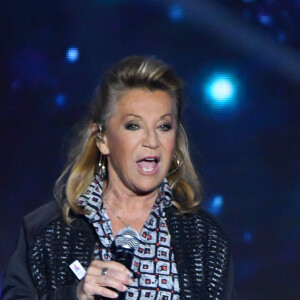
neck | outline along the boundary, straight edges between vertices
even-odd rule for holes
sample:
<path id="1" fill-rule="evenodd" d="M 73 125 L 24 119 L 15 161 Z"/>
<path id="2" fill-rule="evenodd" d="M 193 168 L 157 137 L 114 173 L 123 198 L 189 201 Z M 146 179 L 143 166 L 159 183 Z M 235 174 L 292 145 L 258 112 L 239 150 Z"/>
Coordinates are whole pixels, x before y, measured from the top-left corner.
<path id="1" fill-rule="evenodd" d="M 110 219 L 114 235 L 118 233 L 120 229 L 124 228 L 125 226 L 129 226 L 134 229 L 135 229 L 139 234 L 145 223 L 158 196 L 158 188 L 154 190 L 149 193 L 141 195 L 128 190 L 110 182 L 105 186 L 104 184 L 104 192 L 103 197 L 107 212 Z"/>
<path id="2" fill-rule="evenodd" d="M 104 191 L 104 198 L 111 206 L 119 211 L 126 211 L 127 213 L 140 211 L 144 211 L 149 209 L 153 206 L 156 201 L 158 195 L 158 191 L 157 189 L 150 193 L 146 195 L 137 195 L 133 193 L 127 193 L 129 194 L 122 193 L 114 187 L 107 187 Z"/>
<path id="3" fill-rule="evenodd" d="M 128 188 L 124 185 L 119 182 L 120 180 L 115 181 L 111 177 L 110 180 L 104 184 L 104 188 L 103 191 L 105 200 L 115 209 L 119 212 L 121 211 L 132 212 L 142 211 L 150 209 L 154 204 L 158 196 L 158 188 L 155 189 L 146 193 L 135 192 Z"/>

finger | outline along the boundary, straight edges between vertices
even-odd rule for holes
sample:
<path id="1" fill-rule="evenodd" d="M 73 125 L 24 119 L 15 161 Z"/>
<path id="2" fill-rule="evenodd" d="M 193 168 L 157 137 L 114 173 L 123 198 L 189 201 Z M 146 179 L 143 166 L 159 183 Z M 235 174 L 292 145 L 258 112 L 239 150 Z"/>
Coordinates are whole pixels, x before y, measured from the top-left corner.
<path id="1" fill-rule="evenodd" d="M 87 274 L 100 277 L 107 276 L 116 279 L 120 281 L 124 284 L 127 285 L 131 285 L 133 282 L 131 278 L 132 276 L 131 272 L 129 272 L 125 267 L 125 274 L 124 272 L 124 268 L 121 269 L 117 268 L 111 268 L 106 265 L 104 266 L 103 264 L 99 264 L 93 263 L 95 264 L 91 264 L 87 271 Z M 105 268 L 107 274 L 103 275 L 102 273 Z"/>
<path id="2" fill-rule="evenodd" d="M 91 267 L 91 269 L 86 273 L 89 275 L 94 276 L 98 278 L 103 278 L 100 280 L 104 280 L 104 278 L 112 278 L 119 281 L 125 285 L 129 285 L 133 284 L 133 282 L 132 277 L 123 273 L 120 273 L 115 271 L 111 269 L 107 269 L 107 271 L 105 275 L 102 275 L 102 270 L 104 269 L 99 269 Z"/>
<path id="3" fill-rule="evenodd" d="M 94 260 L 93 262 L 92 260 L 91 266 L 97 267 L 98 268 L 102 268 L 106 267 L 106 268 L 114 270 L 122 273 L 126 273 L 127 275 L 131 275 L 130 269 L 129 271 L 125 266 L 118 262 L 114 261 L 108 261 Z"/>
<path id="4" fill-rule="evenodd" d="M 109 298 L 117 298 L 118 296 L 118 294 L 114 291 L 102 286 L 97 285 L 95 282 L 86 282 L 86 284 L 84 284 L 83 289 L 85 293 L 88 297 L 92 296 L 97 295 L 103 296 Z"/>
<path id="5" fill-rule="evenodd" d="M 96 275 L 86 274 L 85 278 L 84 279 L 85 282 L 91 284 L 89 283 L 94 283 L 98 285 L 98 286 L 102 286 L 106 287 L 113 288 L 121 292 L 123 292 L 127 290 L 126 282 L 125 284 L 120 280 L 110 276 L 106 275 Z M 134 283 L 131 280 L 130 284 Z"/>
<path id="6" fill-rule="evenodd" d="M 86 275 L 85 280 L 84 278 L 83 290 L 88 293 L 90 293 L 94 291 L 95 287 L 100 287 L 111 288 L 116 290 L 120 292 L 124 292 L 128 289 L 126 285 L 125 285 L 120 281 L 114 278 L 107 276 L 102 276 Z M 98 289 L 98 291 L 102 290 L 104 289 Z"/>
<path id="7" fill-rule="evenodd" d="M 106 275 L 104 276 L 97 276 L 96 278 L 96 282 L 98 285 L 107 287 L 112 288 L 118 291 L 123 292 L 127 290 L 127 286 L 121 281 L 113 277 Z"/>

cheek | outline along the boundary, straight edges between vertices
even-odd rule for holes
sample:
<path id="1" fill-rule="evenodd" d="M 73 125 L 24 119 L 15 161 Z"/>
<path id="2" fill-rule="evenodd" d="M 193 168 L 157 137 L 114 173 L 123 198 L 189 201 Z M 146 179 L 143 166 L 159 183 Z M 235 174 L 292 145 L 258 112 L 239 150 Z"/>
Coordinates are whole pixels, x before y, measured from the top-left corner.
<path id="1" fill-rule="evenodd" d="M 176 140 L 175 135 L 170 136 L 168 139 L 165 140 L 165 148 L 170 154 L 171 156 L 175 150 L 176 144 Z"/>
<path id="2" fill-rule="evenodd" d="M 108 147 L 110 151 L 110 153 L 115 152 L 119 149 L 123 147 L 125 138 L 124 137 L 120 132 L 114 131 L 110 131 L 107 137 L 107 141 Z"/>
<path id="3" fill-rule="evenodd" d="M 134 140 L 129 138 L 125 133 L 124 135 L 112 136 L 110 139 L 109 147 L 109 151 L 111 158 L 111 159 L 116 160 L 126 161 L 128 160 L 128 156 L 132 154 L 134 149 Z"/>

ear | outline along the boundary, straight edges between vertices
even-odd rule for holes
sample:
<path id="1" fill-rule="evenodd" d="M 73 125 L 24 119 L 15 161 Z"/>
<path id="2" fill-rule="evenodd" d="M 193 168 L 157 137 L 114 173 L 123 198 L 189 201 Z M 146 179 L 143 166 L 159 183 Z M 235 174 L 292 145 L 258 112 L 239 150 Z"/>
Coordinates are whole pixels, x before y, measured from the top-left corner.
<path id="1" fill-rule="evenodd" d="M 102 134 L 103 138 L 103 141 L 96 140 L 96 143 L 97 147 L 102 154 L 104 155 L 108 155 L 109 153 L 109 149 L 107 141 L 107 138 L 105 134 Z"/>
<path id="2" fill-rule="evenodd" d="M 99 130 L 99 127 L 97 123 L 92 123 L 90 129 L 91 127 L 91 135 L 95 135 Z"/>
<path id="3" fill-rule="evenodd" d="M 105 134 L 99 132 L 99 125 L 96 123 L 92 123 L 91 128 L 91 134 L 95 137 L 96 145 L 100 152 L 104 155 L 108 155 L 109 153 L 109 149 L 107 143 L 107 138 Z M 101 134 L 101 139 L 97 138 L 97 134 L 98 135 Z"/>

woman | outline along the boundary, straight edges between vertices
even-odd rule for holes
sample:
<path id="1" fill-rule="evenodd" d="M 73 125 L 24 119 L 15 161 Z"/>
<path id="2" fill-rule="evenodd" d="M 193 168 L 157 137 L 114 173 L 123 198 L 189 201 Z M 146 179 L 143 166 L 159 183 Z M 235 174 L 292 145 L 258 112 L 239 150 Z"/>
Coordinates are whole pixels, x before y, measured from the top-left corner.
<path id="1" fill-rule="evenodd" d="M 92 103 L 90 113 L 70 154 L 70 163 L 56 183 L 56 193 L 59 203 L 51 202 L 25 217 L 18 246 L 9 264 L 3 291 L 3 299 L 94 299 L 94 295 L 100 298 L 149 299 L 232 299 L 233 287 L 232 267 L 227 239 L 223 232 L 221 225 L 199 207 L 201 191 L 199 182 L 190 159 L 186 135 L 180 122 L 182 102 L 182 91 L 181 82 L 170 67 L 155 59 L 143 57 L 128 57 L 118 63 L 105 75 Z M 128 238 L 123 231 L 130 231 L 130 239 L 136 246 L 131 248 L 132 260 L 126 265 L 118 260 L 118 242 Z M 76 278 L 76 272 L 83 273 Z"/>

